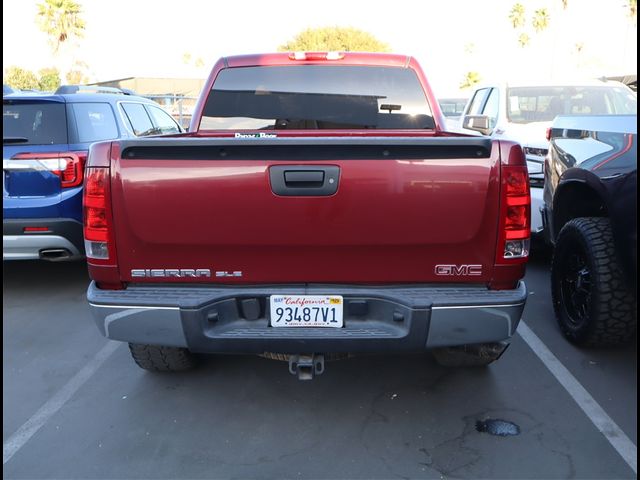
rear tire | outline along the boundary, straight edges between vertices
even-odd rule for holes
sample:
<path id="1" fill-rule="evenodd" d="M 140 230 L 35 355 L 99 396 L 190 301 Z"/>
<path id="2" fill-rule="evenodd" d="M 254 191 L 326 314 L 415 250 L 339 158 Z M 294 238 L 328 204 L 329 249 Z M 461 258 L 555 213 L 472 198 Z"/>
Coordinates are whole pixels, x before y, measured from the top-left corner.
<path id="1" fill-rule="evenodd" d="M 590 217 L 572 219 L 561 230 L 556 243 L 552 263 L 551 279 L 552 287 L 552 300 L 557 321 L 564 336 L 573 343 L 583 346 L 608 346 L 622 343 L 630 339 L 636 333 L 636 297 L 627 285 L 617 259 L 611 225 L 608 218 Z"/>
<path id="2" fill-rule="evenodd" d="M 177 372 L 186 371 L 194 368 L 197 364 L 195 356 L 188 350 L 184 348 L 129 343 L 129 348 L 133 359 L 138 366 L 143 369 L 154 372 Z"/>

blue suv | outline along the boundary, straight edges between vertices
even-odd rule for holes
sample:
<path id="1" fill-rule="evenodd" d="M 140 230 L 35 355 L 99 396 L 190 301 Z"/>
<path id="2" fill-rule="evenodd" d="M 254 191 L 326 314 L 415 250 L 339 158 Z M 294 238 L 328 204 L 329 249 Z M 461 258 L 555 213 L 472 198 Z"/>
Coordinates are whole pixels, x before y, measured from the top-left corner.
<path id="1" fill-rule="evenodd" d="M 84 168 L 90 144 L 98 141 L 183 132 L 178 123 L 154 101 L 113 88 L 82 86 L 62 86 L 53 94 L 20 92 L 3 95 L 3 260 L 23 260 L 38 259 L 56 261 L 84 258 L 84 248 L 82 226 L 82 189 Z"/>

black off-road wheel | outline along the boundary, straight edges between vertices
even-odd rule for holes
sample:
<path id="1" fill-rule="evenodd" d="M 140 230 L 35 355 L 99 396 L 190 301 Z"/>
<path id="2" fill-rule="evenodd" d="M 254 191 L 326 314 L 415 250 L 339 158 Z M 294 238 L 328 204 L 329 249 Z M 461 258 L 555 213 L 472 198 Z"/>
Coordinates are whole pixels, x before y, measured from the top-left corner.
<path id="1" fill-rule="evenodd" d="M 613 236 L 609 218 L 589 217 L 570 220 L 561 230 L 556 243 L 553 257 L 551 274 L 552 298 L 555 314 L 562 333 L 570 342 L 583 346 L 607 346 L 616 345 L 627 341 L 636 333 L 636 297 L 634 292 L 628 287 L 616 256 Z"/>
<path id="2" fill-rule="evenodd" d="M 178 372 L 190 370 L 197 365 L 196 357 L 188 350 L 184 348 L 129 343 L 130 352 L 137 365 L 143 369 L 154 372 Z"/>

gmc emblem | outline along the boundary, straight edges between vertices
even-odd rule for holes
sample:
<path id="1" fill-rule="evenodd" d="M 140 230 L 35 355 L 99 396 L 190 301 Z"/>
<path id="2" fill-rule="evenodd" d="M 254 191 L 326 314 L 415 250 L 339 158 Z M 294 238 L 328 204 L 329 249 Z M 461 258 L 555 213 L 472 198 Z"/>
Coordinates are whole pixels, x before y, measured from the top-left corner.
<path id="1" fill-rule="evenodd" d="M 441 276 L 478 276 L 482 275 L 482 265 L 436 265 L 434 274 Z"/>

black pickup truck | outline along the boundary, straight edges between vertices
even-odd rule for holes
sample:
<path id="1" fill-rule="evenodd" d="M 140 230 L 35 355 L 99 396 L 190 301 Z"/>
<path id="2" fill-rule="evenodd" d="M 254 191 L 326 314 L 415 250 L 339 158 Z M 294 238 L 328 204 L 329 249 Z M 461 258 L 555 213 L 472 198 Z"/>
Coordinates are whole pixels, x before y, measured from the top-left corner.
<path id="1" fill-rule="evenodd" d="M 600 116 L 557 116 L 548 134 L 550 146 L 545 163 L 544 205 L 542 209 L 545 237 L 554 247 L 551 278 L 554 309 L 560 328 L 567 339 L 579 345 L 592 346 L 614 345 L 628 340 L 635 335 L 637 319 L 636 289 L 637 281 L 637 115 L 604 115 Z"/>

